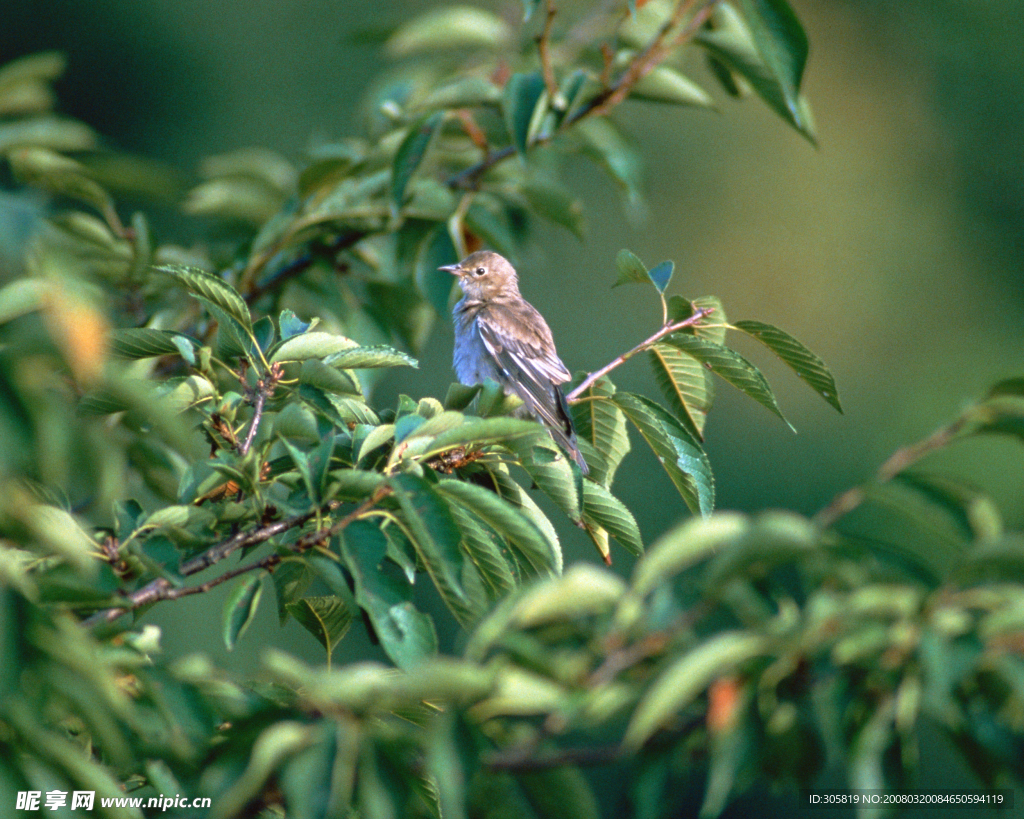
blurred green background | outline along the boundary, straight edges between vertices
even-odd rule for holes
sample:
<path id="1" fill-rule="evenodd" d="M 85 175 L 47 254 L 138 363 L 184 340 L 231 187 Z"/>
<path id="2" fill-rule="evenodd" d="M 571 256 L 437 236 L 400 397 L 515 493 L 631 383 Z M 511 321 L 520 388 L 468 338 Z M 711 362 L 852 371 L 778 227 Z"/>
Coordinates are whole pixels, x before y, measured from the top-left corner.
<path id="1" fill-rule="evenodd" d="M 805 82 L 817 119 L 820 146 L 814 149 L 755 100 L 738 103 L 721 95 L 717 114 L 629 102 L 617 112 L 648 162 L 649 216 L 639 223 L 627 219 L 612 184 L 582 165 L 572 181 L 587 204 L 588 237 L 583 244 L 554 228 L 542 229 L 520 265 L 525 295 L 547 316 L 569 369 L 591 371 L 653 331 L 661 316 L 654 296 L 639 288 L 611 289 L 616 251 L 628 246 L 650 265 L 670 258 L 677 264 L 673 293 L 721 296 L 731 319 L 756 318 L 785 328 L 825 358 L 836 376 L 846 413 L 839 417 L 758 347 L 743 348 L 768 373 L 797 436 L 762 408 L 722 387 L 707 429 L 707 444 L 718 479 L 718 507 L 751 510 L 778 506 L 812 514 L 843 488 L 867 477 L 896 447 L 924 437 L 997 379 L 1021 373 L 1024 347 L 1024 165 L 1022 161 L 1024 4 L 922 0 L 793 0 L 813 47 Z M 340 0 L 203 0 L 2 0 L 0 62 L 41 49 L 60 49 L 70 57 L 70 70 L 59 86 L 62 109 L 94 126 L 113 146 L 171 163 L 192 180 L 201 157 L 246 146 L 267 146 L 297 160 L 316 139 L 361 132 L 367 84 L 387 65 L 380 47 L 388 28 L 427 6 L 422 2 L 353 3 Z M 957 445 L 927 466 L 966 477 L 994 494 L 1012 524 L 1024 525 L 1024 466 L 1011 444 L 995 441 Z M 654 459 L 637 449 L 621 470 L 617 493 L 635 511 L 648 542 L 686 512 Z M 394 373 L 378 394 L 386 404 L 398 393 L 442 396 L 450 382 L 451 329 L 443 319 L 416 371 Z M 265 628 L 242 641 L 233 663 L 254 668 L 263 641 L 283 642 L 317 660 L 318 647 L 292 623 L 281 637 L 266 605 L 260 615 Z M 211 594 L 181 602 L 153 616 L 214 618 L 222 599 Z M 170 651 L 201 648 L 222 656 L 218 629 L 176 630 L 191 641 Z M 568 559 L 597 559 L 591 546 L 570 526 L 562 530 Z M 622 385 L 652 384 L 645 361 L 636 359 L 616 375 Z M 518 19 L 522 6 L 510 1 L 486 4 Z M 194 224 L 170 222 L 168 230 L 195 231 Z M 353 629 L 349 652 L 364 649 Z"/>

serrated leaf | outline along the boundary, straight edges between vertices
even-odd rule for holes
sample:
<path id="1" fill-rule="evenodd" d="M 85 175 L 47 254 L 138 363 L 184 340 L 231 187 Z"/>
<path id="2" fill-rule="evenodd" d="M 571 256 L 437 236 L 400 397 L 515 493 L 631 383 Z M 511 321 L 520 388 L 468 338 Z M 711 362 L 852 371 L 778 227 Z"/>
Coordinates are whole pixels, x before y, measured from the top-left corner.
<path id="1" fill-rule="evenodd" d="M 324 359 L 325 363 L 331 366 L 343 369 L 358 369 L 403 366 L 418 368 L 419 364 L 416 359 L 403 352 L 386 345 L 376 345 L 374 346 L 362 346 L 349 348 L 333 354 Z"/>
<path id="2" fill-rule="evenodd" d="M 287 611 L 323 645 L 328 655 L 328 663 L 336 645 L 345 635 L 351 626 L 352 618 L 347 605 L 340 597 L 333 595 L 308 597 L 286 604 Z"/>
<path id="3" fill-rule="evenodd" d="M 709 459 L 697 441 L 683 425 L 663 408 L 642 396 L 618 392 L 612 399 L 634 425 L 649 445 L 691 511 L 706 516 L 710 514 L 714 505 L 714 482 Z"/>
<path id="4" fill-rule="evenodd" d="M 537 118 L 538 110 L 542 106 L 545 95 L 545 84 L 540 72 L 514 73 L 507 82 L 503 92 L 502 103 L 505 122 L 513 144 L 520 155 L 525 155 L 530 143 Z"/>
<path id="5" fill-rule="evenodd" d="M 238 323 L 248 334 L 252 334 L 252 323 L 249 311 L 243 298 L 234 288 L 221 278 L 198 268 L 181 265 L 160 265 L 153 269 L 171 276 L 180 282 L 195 295 L 200 296 L 218 307 Z"/>
<path id="6" fill-rule="evenodd" d="M 449 501 L 473 513 L 510 542 L 530 563 L 538 573 L 556 572 L 560 561 L 555 557 L 556 547 L 532 521 L 516 508 L 491 491 L 475 485 L 455 480 L 441 480 L 434 486 L 434 490 Z"/>
<path id="7" fill-rule="evenodd" d="M 780 86 L 786 106 L 798 127 L 806 127 L 807 123 L 803 122 L 799 101 L 800 87 L 808 53 L 808 38 L 793 10 L 785 0 L 738 0 L 750 28 L 756 45 L 764 63 Z"/>
<path id="8" fill-rule="evenodd" d="M 571 468 L 570 462 L 557 447 L 546 433 L 539 433 L 537 437 L 517 439 L 507 445 L 517 456 L 521 465 L 539 489 L 551 498 L 560 509 L 568 515 L 571 520 L 576 521 L 580 520 L 581 508 L 578 473 Z"/>
<path id="9" fill-rule="evenodd" d="M 501 549 L 493 536 L 479 518 L 457 505 L 451 505 L 450 511 L 462 535 L 462 547 L 491 591 L 491 598 L 495 600 L 503 596 L 518 585 L 513 569 L 503 555 Z"/>
<path id="10" fill-rule="evenodd" d="M 426 482 L 411 475 L 400 475 L 390 479 L 402 516 L 405 532 L 415 547 L 419 557 L 447 606 L 462 623 L 482 613 L 474 610 L 473 603 L 462 584 L 461 575 L 463 556 L 459 551 L 460 533 L 445 503 L 441 499 Z"/>
<path id="11" fill-rule="evenodd" d="M 349 349 L 358 348 L 358 343 L 346 337 L 320 331 L 312 331 L 296 334 L 282 340 L 272 351 L 269 359 L 270 363 L 294 361 L 302 361 L 310 359 L 323 359 L 329 356 Z"/>
<path id="12" fill-rule="evenodd" d="M 235 585 L 226 601 L 224 606 L 222 635 L 225 645 L 229 651 L 233 649 L 237 641 L 248 627 L 256 613 L 262 592 L 262 580 L 265 572 L 261 571 L 243 579 Z"/>
<path id="13" fill-rule="evenodd" d="M 698 337 L 685 334 L 673 334 L 664 338 L 664 342 L 676 347 L 711 369 L 716 374 L 775 414 L 793 429 L 792 425 L 785 419 L 770 387 L 760 370 L 739 354 L 729 348 Z"/>
<path id="14" fill-rule="evenodd" d="M 637 750 L 662 726 L 683 708 L 691 703 L 714 679 L 733 672 L 745 662 L 757 656 L 764 650 L 765 638 L 760 635 L 737 631 L 722 633 L 707 640 L 699 646 L 678 659 L 659 675 L 638 704 L 627 727 L 623 742 L 629 748 Z"/>
<path id="15" fill-rule="evenodd" d="M 823 360 L 789 334 L 771 325 L 756 321 L 748 320 L 736 322 L 733 326 L 757 339 L 774 353 L 816 392 L 838 411 L 843 413 L 834 379 Z"/>
<path id="16" fill-rule="evenodd" d="M 108 337 L 108 351 L 112 357 L 130 360 L 169 355 L 181 355 L 181 342 L 191 345 L 199 343 L 179 333 L 151 328 L 127 328 L 113 330 Z"/>
<path id="17" fill-rule="evenodd" d="M 597 525 L 608 531 L 626 550 L 637 556 L 644 554 L 643 543 L 636 520 L 628 508 L 605 487 L 592 481 L 583 480 L 583 520 L 590 525 Z"/>
<path id="18" fill-rule="evenodd" d="M 391 184 L 392 202 L 396 210 L 401 209 L 408 184 L 419 167 L 435 134 L 443 121 L 444 112 L 437 112 L 420 118 L 410 125 L 409 131 L 399 146 L 392 164 L 392 180 Z"/>
<path id="19" fill-rule="evenodd" d="M 652 346 L 648 353 L 657 384 L 680 420 L 697 438 L 702 440 L 707 414 L 713 401 L 714 389 L 711 376 L 700 362 L 671 345 L 659 343 Z"/>
<path id="20" fill-rule="evenodd" d="M 589 443 L 597 455 L 596 459 L 588 455 L 587 461 L 590 468 L 590 479 L 597 481 L 608 487 L 612 484 L 616 471 L 630 448 L 625 415 L 609 398 L 615 393 L 615 386 L 606 376 L 596 382 L 570 407 L 579 440 Z"/>
<path id="21" fill-rule="evenodd" d="M 384 650 L 392 661 L 400 668 L 411 668 L 437 652 L 437 640 L 432 621 L 412 605 L 413 588 L 396 563 L 386 557 L 388 545 L 387 539 L 376 524 L 366 520 L 357 520 L 345 528 L 340 539 L 342 555 L 354 581 L 356 602 L 367 613 Z"/>

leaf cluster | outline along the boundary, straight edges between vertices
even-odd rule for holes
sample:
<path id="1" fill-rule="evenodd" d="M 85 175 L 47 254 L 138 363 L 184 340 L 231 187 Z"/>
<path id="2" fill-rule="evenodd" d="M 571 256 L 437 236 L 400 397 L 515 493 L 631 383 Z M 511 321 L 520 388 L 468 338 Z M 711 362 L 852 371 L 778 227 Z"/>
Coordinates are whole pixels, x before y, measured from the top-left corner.
<path id="1" fill-rule="evenodd" d="M 860 788 L 910 782 L 922 722 L 941 725 L 991 786 L 1019 779 L 1019 535 L 1006 530 L 983 495 L 906 469 L 929 452 L 979 432 L 1021 436 L 1021 384 L 1008 381 L 939 435 L 896 455 L 873 483 L 844 494 L 814 522 L 791 515 L 714 516 L 714 478 L 702 440 L 717 377 L 783 417 L 768 380 L 731 342 L 744 335 L 759 342 L 839 411 L 837 387 L 822 360 L 786 332 L 757 320 L 729 322 L 719 300 L 668 295 L 673 262 L 648 267 L 631 251 L 617 256 L 618 283 L 650 285 L 662 306 L 658 331 L 576 384 L 568 397 L 591 474 L 584 478 L 538 423 L 510 416 L 511 401 L 494 382 L 380 406 L 373 390 L 383 371 L 412 367 L 437 315 L 447 313 L 452 278 L 435 268 L 483 244 L 515 258 L 539 216 L 581 234 L 583 210 L 557 172 L 570 155 L 596 161 L 635 205 L 641 194 L 639 159 L 614 114 L 629 99 L 708 108 L 712 98 L 681 71 L 691 53 L 701 54 L 730 94 L 750 90 L 805 136 L 814 137 L 808 105 L 800 93 L 807 38 L 784 0 L 646 2 L 567 13 L 555 3 L 526 2 L 523 26 L 467 6 L 432 10 L 399 27 L 385 46 L 397 64 L 374 90 L 364 136 L 322 144 L 301 164 L 260 149 L 209 158 L 180 206 L 210 232 L 192 247 L 162 241 L 146 213 L 124 214 L 123 200 L 181 197 L 176 175 L 145 160 L 104 150 L 88 126 L 56 115 L 51 85 L 65 67 L 59 54 L 32 55 L 0 69 L 0 157 L 36 227 L 0 287 L 0 795 L 36 789 L 212 795 L 214 816 L 599 815 L 588 766 L 612 764 L 625 772 L 624 808 L 648 817 L 672 813 L 671 799 L 692 766 L 709 771 L 703 808 L 710 816 L 752 780 L 809 784 L 825 761 L 840 761 Z M 269 651 L 259 680 L 242 682 L 199 656 L 163 658 L 146 610 L 229 583 L 220 631 L 229 649 L 242 639 L 267 592 L 282 623 L 293 617 L 325 650 L 323 668 Z M 632 439 L 648 445 L 693 518 L 646 549 L 632 512 L 612 491 Z M 610 564 L 612 541 L 641 559 L 628 582 L 596 566 L 562 567 L 562 521 L 581 527 Z M 392 662 L 332 666 L 332 653 L 357 622 Z M 654 370 L 660 398 L 618 390 L 608 374 L 641 354 Z M 423 597 L 439 600 L 466 638 L 459 654 L 444 657 Z M 870 539 L 843 526 L 874 503 L 896 511 L 891 537 Z M 97 808 L 98 815 L 143 815 L 128 808 Z"/>

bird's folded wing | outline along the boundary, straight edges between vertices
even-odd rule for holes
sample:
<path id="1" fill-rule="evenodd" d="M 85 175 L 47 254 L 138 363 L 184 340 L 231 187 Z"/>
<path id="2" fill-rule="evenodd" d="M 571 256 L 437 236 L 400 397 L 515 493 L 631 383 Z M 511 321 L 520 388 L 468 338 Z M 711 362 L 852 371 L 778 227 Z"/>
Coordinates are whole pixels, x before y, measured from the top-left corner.
<path id="1" fill-rule="evenodd" d="M 511 387 L 523 400 L 529 410 L 545 423 L 556 429 L 572 430 L 557 384 L 570 380 L 570 374 L 555 352 L 549 334 L 542 334 L 520 324 L 512 324 L 501 320 L 506 318 L 506 314 L 498 314 L 496 321 L 487 320 L 482 316 L 478 317 L 477 326 L 483 343 L 502 371 L 506 373 Z"/>

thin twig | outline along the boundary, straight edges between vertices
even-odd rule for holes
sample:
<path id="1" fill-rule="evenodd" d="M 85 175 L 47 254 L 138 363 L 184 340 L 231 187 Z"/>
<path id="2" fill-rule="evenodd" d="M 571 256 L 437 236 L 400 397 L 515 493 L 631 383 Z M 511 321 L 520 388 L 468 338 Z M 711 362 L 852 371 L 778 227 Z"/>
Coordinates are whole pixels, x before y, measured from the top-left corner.
<path id="1" fill-rule="evenodd" d="M 569 393 L 565 396 L 567 403 L 574 403 L 599 379 L 619 366 L 636 354 L 648 348 L 665 336 L 679 330 L 695 324 L 713 312 L 713 308 L 703 308 L 698 310 L 685 320 L 665 325 L 654 334 L 624 353 L 618 356 L 602 368 L 593 372 Z"/>
<path id="2" fill-rule="evenodd" d="M 275 391 L 277 384 L 283 375 L 283 371 L 280 363 L 275 363 L 263 378 L 258 379 L 254 407 L 254 413 L 245 439 L 238 450 L 240 456 L 245 456 L 249 451 L 259 427 L 267 398 Z"/>
<path id="3" fill-rule="evenodd" d="M 938 430 L 923 440 L 896 450 L 882 465 L 877 471 L 874 479 L 874 483 L 885 483 L 929 454 L 946 446 L 961 433 L 970 420 L 965 417 L 961 417 L 952 423 Z M 824 508 L 815 515 L 814 519 L 817 524 L 824 527 L 831 526 L 840 518 L 857 508 L 867 497 L 866 486 L 862 484 L 851 488 L 839 494 Z"/>
<path id="4" fill-rule="evenodd" d="M 554 19 L 557 13 L 554 0 L 546 0 L 546 15 L 544 25 L 541 33 L 536 40 L 542 73 L 550 104 L 555 107 L 560 95 L 551 59 L 550 46 L 551 33 Z"/>
<path id="5" fill-rule="evenodd" d="M 635 85 L 664 59 L 670 50 L 677 47 L 693 37 L 707 19 L 718 0 L 709 0 L 695 13 L 690 22 L 670 44 L 666 45 L 664 41 L 671 29 L 677 25 L 694 4 L 694 0 L 686 0 L 679 3 L 673 14 L 642 52 L 636 56 L 619 78 L 604 92 L 598 95 L 563 120 L 557 131 L 538 137 L 533 144 L 543 145 L 585 118 L 606 114 L 613 108 L 625 100 Z M 493 167 L 515 155 L 516 151 L 513 145 L 490 153 L 477 163 L 449 177 L 445 183 L 452 190 L 474 188 L 485 173 Z"/>

